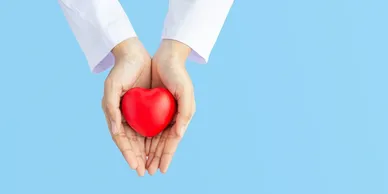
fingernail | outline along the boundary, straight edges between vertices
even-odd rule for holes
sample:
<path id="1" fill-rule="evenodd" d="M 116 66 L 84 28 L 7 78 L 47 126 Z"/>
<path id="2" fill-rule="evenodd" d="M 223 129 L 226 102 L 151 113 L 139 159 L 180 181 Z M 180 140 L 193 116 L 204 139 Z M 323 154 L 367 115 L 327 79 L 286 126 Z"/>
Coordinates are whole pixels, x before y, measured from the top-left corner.
<path id="1" fill-rule="evenodd" d="M 113 121 L 111 121 L 111 126 L 113 135 L 114 134 L 118 134 L 119 132 L 118 128 L 115 122 Z"/>

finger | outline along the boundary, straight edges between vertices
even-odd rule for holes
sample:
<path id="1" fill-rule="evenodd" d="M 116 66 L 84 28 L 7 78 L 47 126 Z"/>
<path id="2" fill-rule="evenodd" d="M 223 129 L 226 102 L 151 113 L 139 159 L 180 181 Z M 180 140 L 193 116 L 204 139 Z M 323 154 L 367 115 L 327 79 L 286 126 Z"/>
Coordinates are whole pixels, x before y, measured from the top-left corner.
<path id="1" fill-rule="evenodd" d="M 113 80 L 112 82 L 109 78 L 105 80 L 104 92 L 103 103 L 104 111 L 109 121 L 114 121 L 117 125 L 121 123 L 122 118 L 120 110 L 120 105 L 121 91 L 122 89 L 120 84 L 116 84 Z M 113 133 L 117 133 L 117 131 L 115 132 L 112 131 Z M 110 129 L 113 130 L 113 129 L 114 128 Z"/>
<path id="2" fill-rule="evenodd" d="M 160 164 L 159 166 L 160 170 L 162 173 L 166 173 L 171 162 L 174 154 L 176 151 L 179 143 L 181 139 L 181 137 L 176 135 L 177 134 L 171 131 L 170 131 L 165 144 L 162 155 L 160 160 Z"/>
<path id="3" fill-rule="evenodd" d="M 145 141 L 146 141 L 145 144 L 145 148 L 146 156 L 149 156 L 151 144 L 152 138 L 151 137 L 147 137 Z"/>
<path id="4" fill-rule="evenodd" d="M 122 154 L 124 158 L 129 165 L 132 169 L 136 169 L 137 167 L 137 162 L 136 157 L 133 152 L 130 144 L 128 139 L 125 134 L 124 129 L 122 130 L 118 129 L 114 129 L 112 130 L 112 128 L 116 128 L 118 127 L 114 124 L 112 125 L 113 122 L 110 122 L 107 115 L 105 111 L 105 107 L 103 107 L 106 120 L 111 133 L 112 138 L 116 145 L 118 147 Z M 113 134 L 112 131 L 119 131 L 118 133 Z M 122 126 L 121 124 L 120 122 L 120 126 Z"/>
<path id="5" fill-rule="evenodd" d="M 134 131 L 126 124 L 124 126 L 126 132 L 127 138 L 128 138 L 131 145 L 136 158 L 138 164 L 136 170 L 139 176 L 144 176 L 145 172 L 145 161 L 143 160 L 143 156 L 141 152 L 141 143 L 143 143 L 139 141 L 138 137 Z"/>
<path id="6" fill-rule="evenodd" d="M 195 107 L 194 94 L 192 90 L 187 89 L 185 90 L 178 91 L 175 95 L 178 102 L 178 109 L 176 118 L 176 122 L 173 128 L 172 128 L 175 133 L 178 137 L 183 137 L 188 125 L 190 122 L 193 116 L 195 111 Z"/>
<path id="7" fill-rule="evenodd" d="M 149 164 L 151 160 L 150 159 L 150 150 L 152 139 L 151 137 L 147 137 L 146 139 L 145 137 L 145 144 L 146 160 L 146 169 L 148 169 Z"/>
<path id="8" fill-rule="evenodd" d="M 168 132 L 169 130 L 165 131 L 164 131 L 159 140 L 158 143 L 154 156 L 150 162 L 148 169 L 149 174 L 152 175 L 156 172 L 159 166 L 161 155 L 162 155 L 165 144 L 168 134 Z"/>
<path id="9" fill-rule="evenodd" d="M 105 111 L 105 107 L 103 104 L 103 110 L 106 121 L 110 134 L 112 135 L 112 132 L 110 120 L 108 117 L 106 112 Z"/>
<path id="10" fill-rule="evenodd" d="M 146 164 L 147 170 L 149 166 L 155 155 L 155 153 L 157 149 L 159 141 L 161 137 L 162 133 L 159 133 L 159 134 L 153 137 L 151 141 L 149 156 Z"/>
<path id="11" fill-rule="evenodd" d="M 146 160 L 145 147 L 145 137 L 140 135 L 141 134 L 136 133 L 139 143 L 138 145 L 139 145 L 141 156 L 142 154 L 142 158 L 143 160 L 145 165 Z"/>
<path id="12" fill-rule="evenodd" d="M 124 157 L 127 162 L 132 169 L 137 169 L 138 165 L 138 161 L 137 160 L 136 155 L 128 138 L 123 128 L 122 124 L 116 125 L 113 121 L 112 123 L 112 131 L 118 131 L 118 133 L 113 133 L 112 136 L 114 141 Z M 119 128 L 117 129 L 114 128 Z"/>

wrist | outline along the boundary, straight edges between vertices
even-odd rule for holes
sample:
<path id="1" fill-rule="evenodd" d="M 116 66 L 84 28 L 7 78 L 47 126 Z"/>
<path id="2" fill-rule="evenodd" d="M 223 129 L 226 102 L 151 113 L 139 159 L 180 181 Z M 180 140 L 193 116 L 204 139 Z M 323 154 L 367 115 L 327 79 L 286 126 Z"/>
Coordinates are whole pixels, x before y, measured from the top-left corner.
<path id="1" fill-rule="evenodd" d="M 191 48 L 187 45 L 181 42 L 175 40 L 169 39 L 164 39 L 161 43 L 161 44 L 158 51 L 160 51 L 164 57 L 165 56 L 166 56 L 173 60 L 177 60 L 182 62 L 184 63 L 188 57 L 191 51 Z"/>
<path id="2" fill-rule="evenodd" d="M 116 58 L 121 58 L 130 55 L 134 52 L 138 52 L 140 50 L 139 47 L 139 46 L 141 47 L 142 46 L 141 43 L 137 37 L 131 37 L 133 38 L 129 38 L 121 42 L 112 49 L 112 53 L 115 57 Z"/>

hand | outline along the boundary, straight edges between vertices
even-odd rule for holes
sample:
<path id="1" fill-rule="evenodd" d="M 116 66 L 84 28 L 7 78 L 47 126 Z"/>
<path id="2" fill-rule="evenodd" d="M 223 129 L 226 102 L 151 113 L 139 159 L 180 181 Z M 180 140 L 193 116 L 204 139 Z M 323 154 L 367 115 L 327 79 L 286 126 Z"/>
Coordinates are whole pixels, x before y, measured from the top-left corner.
<path id="1" fill-rule="evenodd" d="M 145 149 L 145 142 L 144 138 L 131 129 L 122 117 L 120 106 L 121 98 L 125 93 L 125 92 L 134 87 L 150 88 L 151 80 L 151 58 L 141 43 L 137 38 L 131 38 L 124 41 L 115 47 L 112 52 L 115 57 L 115 64 L 105 81 L 104 94 L 102 102 L 102 107 L 113 139 L 120 151 L 131 168 L 136 170 L 139 176 L 144 176 L 145 172 L 145 164 L 146 160 Z"/>
<path id="2" fill-rule="evenodd" d="M 193 84 L 185 67 L 185 62 L 191 50 L 189 47 L 177 41 L 171 40 L 163 40 L 160 47 L 156 53 L 152 60 L 152 82 L 151 87 L 165 87 L 173 94 L 178 103 L 178 109 L 174 124 L 170 127 L 166 129 L 160 134 L 152 138 L 147 138 L 146 143 L 146 153 L 148 156 L 146 167 L 150 175 L 153 175 L 159 167 L 162 173 L 166 173 L 179 143 L 182 138 L 195 111 L 195 105 Z"/>

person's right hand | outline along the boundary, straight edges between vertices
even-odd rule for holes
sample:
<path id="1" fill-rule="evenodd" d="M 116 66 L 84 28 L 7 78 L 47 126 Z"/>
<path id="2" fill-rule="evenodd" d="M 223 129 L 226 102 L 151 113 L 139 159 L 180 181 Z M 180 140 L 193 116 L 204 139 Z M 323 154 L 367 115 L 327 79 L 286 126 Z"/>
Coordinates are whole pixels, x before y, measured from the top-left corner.
<path id="1" fill-rule="evenodd" d="M 115 57 L 115 64 L 105 81 L 104 92 L 104 96 L 102 102 L 102 107 L 113 139 L 119 149 L 131 168 L 136 170 L 139 176 L 144 176 L 145 172 L 145 164 L 146 160 L 145 151 L 145 142 L 144 138 L 133 130 L 123 119 L 120 108 L 121 97 L 130 89 L 134 87 L 150 88 L 151 80 L 151 60 L 150 56 L 139 40 L 136 38 L 131 38 L 124 41 L 115 47 L 112 52 Z"/>
<path id="2" fill-rule="evenodd" d="M 151 138 L 147 138 L 146 143 L 146 153 L 148 156 L 146 167 L 150 175 L 152 175 L 157 171 L 158 167 L 162 173 L 166 173 L 175 152 L 195 112 L 196 107 L 194 93 L 194 87 L 185 66 L 185 62 L 191 50 L 191 48 L 180 42 L 173 40 L 163 40 L 158 50 L 152 60 L 152 88 L 159 87 L 163 87 L 169 90 L 173 95 L 177 102 L 178 106 L 175 121 L 172 126 L 169 127 L 159 134 Z"/>

